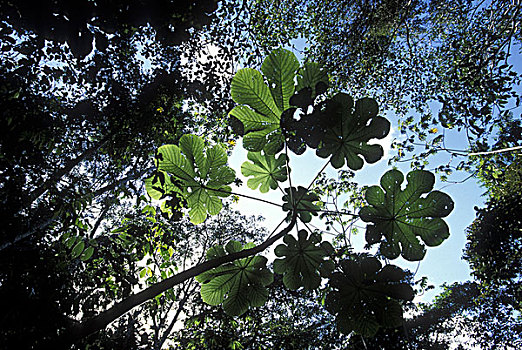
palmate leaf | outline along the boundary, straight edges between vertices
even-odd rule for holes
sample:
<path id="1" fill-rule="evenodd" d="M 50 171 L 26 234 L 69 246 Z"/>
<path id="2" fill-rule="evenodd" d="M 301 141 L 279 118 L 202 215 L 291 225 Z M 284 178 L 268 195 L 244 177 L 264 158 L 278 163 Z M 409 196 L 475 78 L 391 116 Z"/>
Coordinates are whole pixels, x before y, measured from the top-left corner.
<path id="1" fill-rule="evenodd" d="M 392 265 L 387 265 L 382 268 L 380 261 L 373 257 L 359 257 L 354 260 L 344 260 L 340 262 L 341 270 L 331 275 L 329 285 L 332 290 L 326 297 L 325 306 L 330 313 L 336 316 L 336 321 L 339 331 L 348 334 L 353 331 L 363 336 L 370 337 L 374 336 L 381 327 L 391 328 L 400 326 L 403 318 L 402 308 L 398 300 L 412 300 L 414 295 L 413 290 L 409 284 L 403 282 L 406 275 L 399 267 Z"/>
<path id="2" fill-rule="evenodd" d="M 254 190 L 260 186 L 259 188 L 262 193 L 266 193 L 271 189 L 277 189 L 278 186 L 278 182 L 283 182 L 287 180 L 287 170 L 286 163 L 287 159 L 286 155 L 282 154 L 276 159 L 274 155 L 263 154 L 260 152 L 249 152 L 247 156 L 251 162 L 244 162 L 241 167 L 241 171 L 243 175 L 248 177 L 253 176 L 247 182 L 248 187 Z"/>
<path id="3" fill-rule="evenodd" d="M 449 196 L 439 191 L 432 191 L 436 179 L 432 173 L 422 170 L 416 170 L 408 173 L 407 178 L 408 183 L 404 190 L 400 189 L 404 179 L 403 174 L 397 170 L 391 170 L 383 175 L 380 182 L 382 187 L 374 186 L 367 189 L 365 197 L 369 205 L 362 208 L 359 214 L 362 220 L 371 224 L 367 226 L 366 239 L 369 245 L 380 243 L 380 252 L 389 259 L 393 259 L 401 255 L 407 260 L 414 261 L 422 260 L 426 251 L 424 245 L 419 241 L 418 236 L 428 246 L 437 246 L 450 236 L 447 224 L 441 218 L 447 216 L 453 210 L 454 204 Z"/>
<path id="4" fill-rule="evenodd" d="M 316 104 L 314 102 L 314 97 L 310 88 L 305 88 L 293 96 L 290 100 L 291 104 L 300 108 L 290 108 L 284 111 L 281 117 L 281 126 L 283 134 L 287 140 L 288 148 L 297 154 L 301 154 L 305 152 L 307 146 L 316 149 L 325 138 L 327 131 L 340 125 L 342 118 L 342 111 L 345 107 L 337 100 L 341 100 L 337 95 L 331 99 L 327 99 Z"/>
<path id="5" fill-rule="evenodd" d="M 253 256 L 222 265 L 197 276 L 196 280 L 201 283 L 201 296 L 203 301 L 211 305 L 218 305 L 222 303 L 224 311 L 230 315 L 240 315 L 247 311 L 249 307 L 258 307 L 264 305 L 268 297 L 268 291 L 265 287 L 273 282 L 273 274 L 266 268 L 267 258 L 260 256 Z M 221 246 L 217 246 L 210 249 L 207 253 L 207 259 L 210 260 L 226 254 L 234 253 L 245 249 L 252 248 L 254 244 L 247 244 L 243 246 L 238 241 L 230 241 L 225 247 Z"/>
<path id="6" fill-rule="evenodd" d="M 283 282 L 286 287 L 293 290 L 303 287 L 309 290 L 318 288 L 321 281 L 321 276 L 326 277 L 331 273 L 335 266 L 333 261 L 324 259 L 333 253 L 333 247 L 328 241 L 321 242 L 320 236 L 316 234 L 312 234 L 308 237 L 306 230 L 299 230 L 297 240 L 291 235 L 284 236 L 284 244 L 278 245 L 275 249 L 275 255 L 283 258 L 274 260 L 274 272 L 283 274 Z"/>
<path id="7" fill-rule="evenodd" d="M 382 146 L 374 144 L 367 144 L 372 139 L 382 139 L 389 133 L 390 127 L 389 121 L 382 117 L 377 116 L 378 112 L 378 106 L 374 99 L 364 98 L 357 101 L 353 109 L 353 99 L 348 95 L 343 93 L 339 93 L 332 99 L 340 105 L 339 121 L 336 126 L 328 130 L 316 153 L 319 157 L 326 158 L 331 156 L 331 163 L 334 168 L 340 168 L 346 164 L 350 169 L 355 170 L 361 169 L 363 165 L 363 158 L 368 163 L 374 163 L 383 157 L 383 153 Z"/>
<path id="8" fill-rule="evenodd" d="M 199 136 L 187 134 L 182 136 L 178 145 L 162 145 L 158 150 L 156 159 L 158 171 L 156 175 L 146 180 L 146 188 L 151 198 L 160 199 L 174 192 L 180 192 L 187 204 L 191 221 L 195 224 L 205 221 L 208 214 L 215 215 L 222 209 L 221 197 L 229 196 L 231 188 L 227 185 L 235 180 L 235 172 L 227 166 L 227 156 L 225 150 L 218 145 L 205 149 L 203 140 Z"/>
<path id="9" fill-rule="evenodd" d="M 319 196 L 314 193 L 308 192 L 303 186 L 298 186 L 297 191 L 295 187 L 287 188 L 284 190 L 286 194 L 282 198 L 284 202 L 282 209 L 289 212 L 287 216 L 288 221 L 292 216 L 293 211 L 297 211 L 298 215 L 302 222 L 307 223 L 311 221 L 312 215 L 316 216 L 318 211 L 321 207 L 313 203 L 320 200 Z"/>
<path id="10" fill-rule="evenodd" d="M 294 92 L 294 83 L 295 73 L 299 66 L 298 62 L 294 54 L 284 49 L 279 49 L 272 52 L 263 62 L 262 71 L 271 87 L 267 86 L 261 73 L 254 69 L 246 68 L 239 70 L 232 80 L 231 87 L 232 98 L 238 105 L 228 114 L 238 119 L 243 125 L 243 131 L 244 135 L 243 144 L 248 151 L 257 152 L 264 150 L 266 154 L 275 154 L 282 150 L 284 142 L 280 126 L 281 113 L 289 106 L 289 100 Z"/>

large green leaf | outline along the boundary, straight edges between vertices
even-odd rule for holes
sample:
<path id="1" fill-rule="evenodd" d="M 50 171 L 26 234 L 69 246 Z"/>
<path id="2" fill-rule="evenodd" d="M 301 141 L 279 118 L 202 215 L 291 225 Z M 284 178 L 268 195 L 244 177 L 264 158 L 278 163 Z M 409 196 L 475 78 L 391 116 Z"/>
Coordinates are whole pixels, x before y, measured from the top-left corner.
<path id="1" fill-rule="evenodd" d="M 367 226 L 366 239 L 369 245 L 380 243 L 380 252 L 389 259 L 393 259 L 401 255 L 406 259 L 412 261 L 421 260 L 425 254 L 425 246 L 419 241 L 418 236 L 428 246 L 437 246 L 450 236 L 447 224 L 441 218 L 447 216 L 453 209 L 454 203 L 448 195 L 438 191 L 432 191 L 435 180 L 434 175 L 428 171 L 416 170 L 408 173 L 407 178 L 408 183 L 405 189 L 401 191 L 401 185 L 404 179 L 403 174 L 397 170 L 391 170 L 383 175 L 380 181 L 382 188 L 374 185 L 366 190 L 365 197 L 369 205 L 361 209 L 360 214 L 361 219 L 372 224 Z"/>
<path id="2" fill-rule="evenodd" d="M 252 256 L 222 265 L 216 268 L 203 273 L 197 276 L 196 280 L 202 284 L 200 293 L 203 301 L 211 305 L 218 305 L 222 303 L 224 311 L 230 315 L 240 315 L 247 311 L 249 307 L 256 307 L 264 305 L 268 297 L 268 291 L 265 287 L 273 282 L 273 275 L 266 266 L 267 258 L 260 256 Z M 225 247 L 219 246 L 211 248 L 207 254 L 207 259 L 213 259 L 226 254 L 224 253 L 233 253 L 250 248 L 254 245 L 249 244 L 242 246 L 238 241 L 230 241 Z"/>
<path id="3" fill-rule="evenodd" d="M 289 107 L 289 100 L 295 90 L 294 83 L 295 73 L 299 65 L 294 54 L 286 50 L 279 49 L 272 52 L 263 62 L 262 70 L 270 86 L 266 84 L 262 74 L 257 70 L 246 68 L 239 70 L 232 80 L 231 87 L 232 98 L 238 105 L 228 114 L 238 119 L 243 125 L 244 138 L 243 145 L 248 151 L 257 152 L 264 150 L 266 154 L 275 154 L 282 150 L 284 142 L 280 126 L 281 113 Z"/>
<path id="4" fill-rule="evenodd" d="M 261 152 L 249 152 L 247 156 L 251 162 L 244 162 L 241 167 L 242 174 L 247 177 L 251 176 L 254 178 L 248 179 L 247 183 L 248 187 L 254 190 L 260 186 L 260 192 L 265 193 L 272 189 L 277 189 L 278 185 L 278 182 L 283 182 L 287 180 L 286 155 L 282 154 L 276 159 L 274 155 L 261 154 Z"/>
<path id="5" fill-rule="evenodd" d="M 222 207 L 221 197 L 229 196 L 231 188 L 227 185 L 235 180 L 235 172 L 227 166 L 227 155 L 224 149 L 218 145 L 205 149 L 203 140 L 199 136 L 187 134 L 182 136 L 178 145 L 164 145 L 159 148 L 156 157 L 158 171 L 156 175 L 146 180 L 146 188 L 151 198 L 160 199 L 174 192 L 181 193 L 188 206 L 190 219 L 195 225 L 206 220 L 208 214 L 213 215 L 218 214 Z"/>
<path id="6" fill-rule="evenodd" d="M 339 331 L 348 334 L 354 331 L 363 336 L 370 337 L 374 336 L 380 327 L 392 328 L 402 325 L 402 308 L 397 300 L 412 300 L 414 295 L 413 290 L 409 284 L 403 282 L 406 275 L 401 269 L 393 265 L 387 265 L 382 268 L 380 261 L 373 257 L 359 257 L 354 260 L 343 260 L 340 264 L 342 270 L 331 275 L 329 285 L 332 291 L 328 293 L 325 302 L 326 309 L 336 317 L 336 321 Z"/>
<path id="7" fill-rule="evenodd" d="M 286 287 L 293 290 L 303 287 L 309 290 L 318 288 L 321 281 L 321 275 L 326 276 L 335 268 L 334 263 L 330 260 L 324 260 L 333 253 L 333 247 L 328 241 L 321 242 L 320 236 L 316 234 L 312 234 L 308 237 L 306 230 L 299 230 L 297 240 L 291 235 L 284 236 L 284 244 L 278 245 L 275 249 L 276 256 L 284 258 L 274 260 L 274 272 L 283 274 L 283 282 Z"/>
<path id="8" fill-rule="evenodd" d="M 363 167 L 363 158 L 368 163 L 374 163 L 383 157 L 383 148 L 379 145 L 367 143 L 372 139 L 382 139 L 389 133 L 390 127 L 389 121 L 382 117 L 377 116 L 378 112 L 378 106 L 374 99 L 366 98 L 358 100 L 353 109 L 353 99 L 348 95 L 343 93 L 339 93 L 332 99 L 339 104 L 340 111 L 339 116 L 340 120 L 335 127 L 329 129 L 326 133 L 317 151 L 318 156 L 324 158 L 331 157 L 331 163 L 334 168 L 341 168 L 346 163 L 349 168 L 357 170 Z"/>
<path id="9" fill-rule="evenodd" d="M 243 68 L 238 71 L 233 78 L 231 84 L 231 93 L 233 101 L 239 104 L 248 106 L 259 114 L 270 119 L 278 119 L 282 110 L 277 107 L 276 103 L 273 98 L 269 88 L 266 84 L 262 75 L 259 71 L 251 68 Z"/>
<path id="10" fill-rule="evenodd" d="M 271 52 L 266 58 L 261 66 L 261 70 L 268 81 L 272 95 L 279 109 L 283 111 L 289 108 L 289 98 L 293 95 L 295 90 L 294 79 L 296 70 L 299 68 L 299 63 L 294 54 L 287 50 L 279 48 Z"/>
<path id="11" fill-rule="evenodd" d="M 295 187 L 287 188 L 284 190 L 286 194 L 282 198 L 284 202 L 282 209 L 289 212 L 286 219 L 290 219 L 294 211 L 297 211 L 298 215 L 302 222 L 307 223 L 311 221 L 312 215 L 316 216 L 318 211 L 321 207 L 313 203 L 321 200 L 315 193 L 309 192 L 303 186 L 298 186 L 297 191 Z"/>

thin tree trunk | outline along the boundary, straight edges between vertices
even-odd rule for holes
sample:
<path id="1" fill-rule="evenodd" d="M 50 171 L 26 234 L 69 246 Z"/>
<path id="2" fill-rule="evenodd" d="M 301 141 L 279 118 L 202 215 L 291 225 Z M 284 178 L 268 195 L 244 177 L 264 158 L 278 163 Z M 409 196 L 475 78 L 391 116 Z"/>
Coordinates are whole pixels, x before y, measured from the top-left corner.
<path id="1" fill-rule="evenodd" d="M 99 143 L 89 148 L 77 157 L 68 161 L 64 167 L 59 169 L 52 174 L 43 184 L 31 192 L 27 197 L 25 201 L 25 206 L 28 207 L 37 199 L 42 195 L 48 190 L 50 189 L 52 185 L 58 182 L 63 176 L 67 174 L 75 167 L 80 163 L 85 160 L 89 158 L 93 155 L 103 146 L 107 143 L 111 135 L 109 134 L 102 139 Z"/>
<path id="2" fill-rule="evenodd" d="M 0 244 L 0 251 L 9 247 L 24 239 L 29 237 L 38 231 L 46 229 L 51 224 L 59 219 L 58 217 L 54 217 L 46 220 L 41 224 L 36 227 L 34 227 L 23 233 L 17 236 L 10 241 Z M 139 178 L 145 174 L 153 168 L 148 168 L 136 174 L 128 176 L 88 194 L 87 195 L 94 193 L 95 197 L 100 195 L 108 191 L 112 190 L 121 185 L 131 180 Z"/>
<path id="3" fill-rule="evenodd" d="M 178 319 L 179 316 L 184 307 L 185 304 L 194 291 L 195 287 L 190 290 L 189 292 L 188 287 L 186 291 L 185 290 L 185 295 L 183 299 L 181 301 L 178 306 L 175 314 L 169 325 L 161 337 L 156 345 L 156 350 L 160 350 L 163 345 L 172 331 L 173 328 Z"/>

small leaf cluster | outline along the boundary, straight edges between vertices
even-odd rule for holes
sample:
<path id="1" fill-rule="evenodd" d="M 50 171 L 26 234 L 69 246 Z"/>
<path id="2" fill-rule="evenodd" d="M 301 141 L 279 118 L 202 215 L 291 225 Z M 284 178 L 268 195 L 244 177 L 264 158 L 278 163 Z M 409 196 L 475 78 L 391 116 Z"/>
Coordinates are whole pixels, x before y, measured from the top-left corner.
<path id="1" fill-rule="evenodd" d="M 86 244 L 85 240 L 80 236 L 71 235 L 70 233 L 65 233 L 61 239 L 64 244 L 66 248 L 71 250 L 70 255 L 73 260 L 79 257 L 82 261 L 86 261 L 91 258 L 95 251 L 93 245 Z"/>

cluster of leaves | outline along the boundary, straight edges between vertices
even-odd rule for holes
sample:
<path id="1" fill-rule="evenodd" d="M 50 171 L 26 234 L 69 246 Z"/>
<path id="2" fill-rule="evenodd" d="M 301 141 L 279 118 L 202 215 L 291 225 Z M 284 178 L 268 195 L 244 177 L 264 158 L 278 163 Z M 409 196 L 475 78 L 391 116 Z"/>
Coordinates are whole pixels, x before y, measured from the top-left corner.
<path id="1" fill-rule="evenodd" d="M 243 142 L 245 148 L 253 153 L 264 150 L 266 154 L 276 154 L 283 150 L 284 145 L 297 154 L 302 154 L 308 146 L 317 149 L 317 155 L 323 158 L 331 157 L 332 165 L 338 169 L 346 163 L 352 169 L 360 169 L 363 164 L 362 156 L 370 164 L 382 158 L 383 152 L 381 145 L 367 145 L 370 139 L 385 137 L 389 133 L 390 124 L 386 119 L 377 116 L 378 106 L 374 100 L 367 98 L 359 100 L 355 105 L 351 97 L 342 93 L 315 105 L 316 98 L 327 90 L 328 76 L 315 64 L 309 63 L 300 68 L 295 55 L 287 50 L 279 49 L 274 51 L 266 58 L 261 67 L 267 83 L 259 71 L 249 68 L 240 69 L 232 81 L 231 92 L 234 102 L 239 104 L 228 114 L 240 122 L 236 122 L 237 130 L 244 135 Z M 308 109 L 313 106 L 312 111 Z"/>
<path id="2" fill-rule="evenodd" d="M 243 135 L 243 145 L 248 151 L 249 160 L 242 165 L 242 174 L 253 177 L 248 180 L 248 187 L 266 192 L 279 187 L 278 183 L 287 180 L 289 173 L 287 148 L 299 155 L 308 147 L 317 148 L 317 154 L 327 159 L 336 168 L 347 166 L 355 170 L 360 169 L 364 159 L 371 164 L 383 156 L 382 146 L 368 144 L 369 140 L 386 136 L 391 123 L 379 116 L 377 102 L 368 98 L 359 99 L 355 104 L 351 96 L 341 93 L 319 101 L 318 96 L 326 92 L 326 76 L 316 64 L 308 64 L 298 70 L 297 58 L 289 51 L 277 49 L 267 57 L 261 67 L 263 74 L 251 68 L 241 69 L 232 80 L 232 98 L 238 105 L 229 113 L 237 132 Z M 274 261 L 274 272 L 281 274 L 286 288 L 312 290 L 320 287 L 322 277 L 329 278 L 331 291 L 326 299 L 327 310 L 337 315 L 338 328 L 345 333 L 356 332 L 365 336 L 373 336 L 382 327 L 397 327 L 402 321 L 402 308 L 397 299 L 409 301 L 413 298 L 413 290 L 405 281 L 406 273 L 396 266 L 388 265 L 383 268 L 376 258 L 367 257 L 356 260 L 341 260 L 340 271 L 335 273 L 334 250 L 330 243 L 321 241 L 320 236 L 300 229 L 297 239 L 286 233 L 284 243 L 276 247 L 275 254 L 281 258 Z M 370 205 L 361 210 L 360 218 L 374 224 L 367 227 L 368 243 L 381 242 L 381 254 L 389 258 L 396 258 L 402 253 L 408 260 L 422 260 L 425 250 L 416 237 L 420 236 L 427 245 L 439 245 L 449 234 L 446 224 L 440 218 L 448 215 L 454 207 L 450 197 L 438 191 L 432 191 L 435 179 L 433 174 L 425 171 L 414 171 L 409 174 L 406 189 L 402 191 L 403 174 L 393 169 L 382 177 L 381 183 L 386 192 L 376 186 L 366 190 L 366 199 Z M 237 260 L 212 269 L 198 276 L 203 300 L 212 305 L 223 304 L 224 311 L 231 315 L 242 315 L 249 307 L 264 305 L 268 294 L 266 287 L 273 279 L 271 272 L 266 268 L 267 259 L 257 256 Z M 321 207 L 315 203 L 321 198 L 306 188 L 301 186 L 285 188 L 282 209 L 290 212 L 287 217 L 292 229 L 297 215 L 304 224 L 308 223 Z M 220 245 L 209 250 L 207 256 L 209 260 L 242 251 L 244 247 L 239 242 L 231 241 L 224 248 Z M 178 182 L 186 181 L 184 173 L 169 171 Z M 178 168 L 189 168 L 182 157 L 176 160 Z M 277 159 L 276 154 L 284 150 Z"/>
<path id="3" fill-rule="evenodd" d="M 383 156 L 382 146 L 367 143 L 372 139 L 386 137 L 391 123 L 379 116 L 377 103 L 368 97 L 355 102 L 349 95 L 339 93 L 330 98 L 320 95 L 326 92 L 327 77 L 317 64 L 307 64 L 300 69 L 294 54 L 279 48 L 266 58 L 261 67 L 263 74 L 251 68 L 243 68 L 233 77 L 231 91 L 233 100 L 239 104 L 229 113 L 236 131 L 243 136 L 243 145 L 248 151 L 248 161 L 243 164 L 242 173 L 250 178 L 247 183 L 250 188 L 265 192 L 279 187 L 279 182 L 286 181 L 289 175 L 287 148 L 299 155 L 308 147 L 316 148 L 318 156 L 325 158 L 336 168 L 346 166 L 355 170 L 362 168 L 363 159 L 370 163 L 378 160 Z M 321 286 L 321 277 L 329 278 L 332 290 L 326 300 L 328 310 L 337 316 L 339 330 L 346 333 L 353 331 L 371 337 L 382 327 L 396 327 L 402 322 L 402 307 L 396 299 L 409 300 L 413 299 L 413 290 L 404 282 L 406 274 L 397 267 L 389 265 L 383 268 L 376 258 L 340 261 L 341 271 L 331 274 L 335 268 L 333 247 L 327 242 L 321 242 L 319 235 L 300 230 L 297 239 L 286 233 L 284 243 L 276 247 L 275 252 L 274 272 L 282 274 L 285 287 L 291 290 L 299 289 L 314 290 Z M 408 186 L 401 192 L 403 176 L 399 171 L 390 171 L 380 180 L 386 194 L 378 186 L 366 190 L 366 199 L 371 206 L 363 209 L 360 214 L 362 220 L 374 222 L 368 228 L 369 243 L 377 243 L 384 236 L 381 252 L 385 257 L 396 258 L 401 254 L 411 260 L 422 260 L 425 251 L 416 238 L 420 236 L 428 245 L 435 246 L 448 237 L 447 225 L 439 218 L 450 214 L 454 204 L 447 195 L 434 190 L 425 197 L 420 196 L 433 190 L 434 176 L 426 171 L 413 171 L 408 176 Z M 212 269 L 198 276 L 203 301 L 213 305 L 223 304 L 224 311 L 231 315 L 243 315 L 250 307 L 264 305 L 268 294 L 266 286 L 273 282 L 273 276 L 266 266 L 267 260 L 259 255 L 239 259 Z M 158 169 L 167 171 L 176 187 L 197 186 L 217 191 L 204 183 L 206 175 L 214 171 L 212 167 L 203 168 L 203 141 L 192 135 L 185 135 L 180 142 L 180 146 L 167 146 L 175 151 L 175 155 L 158 157 Z M 321 207 L 315 203 L 321 198 L 306 188 L 301 186 L 285 188 L 282 209 L 290 212 L 287 217 L 292 229 L 297 215 L 304 224 L 308 223 Z M 253 246 L 231 241 L 224 247 L 220 245 L 210 249 L 206 255 L 209 260 L 236 253 Z M 195 205 L 189 199 L 195 189 L 184 193 L 189 209 Z M 195 179 L 193 165 L 204 170 Z M 207 205 L 203 198 L 197 197 L 200 206 Z M 230 194 L 230 188 L 223 188 L 222 193 Z M 169 169 L 163 164 L 169 160 Z M 365 307 L 373 311 L 364 312 Z"/>
<path id="4" fill-rule="evenodd" d="M 477 210 L 477 217 L 467 231 L 467 242 L 463 258 L 469 262 L 473 274 L 482 285 L 485 293 L 496 293 L 501 289 L 505 295 L 507 303 L 520 311 L 522 307 L 522 291 L 519 281 L 521 275 L 522 261 L 521 249 L 522 229 L 521 223 L 522 195 L 518 192 L 503 197 L 490 199 L 486 208 Z"/>
<path id="5" fill-rule="evenodd" d="M 67 43 L 75 55 L 82 58 L 91 52 L 93 40 L 96 39 L 96 49 L 101 50 L 107 49 L 108 44 L 107 35 L 113 34 L 125 30 L 129 31 L 147 24 L 151 25 L 157 32 L 157 41 L 168 44 L 179 44 L 190 37 L 190 29 L 199 28 L 210 21 L 212 14 L 217 8 L 217 0 L 199 0 L 189 4 L 174 4 L 169 1 L 162 1 L 151 4 L 145 4 L 138 2 L 128 3 L 124 1 L 116 1 L 109 3 L 101 1 L 77 1 L 73 4 L 65 2 L 46 2 L 36 6 L 23 1 L 16 1 L 2 4 L 0 11 L 9 22 L 35 32 L 44 34 L 43 39 L 60 42 Z"/>
<path id="6" fill-rule="evenodd" d="M 469 1 L 390 1 L 356 2 L 334 1 L 326 8 L 317 0 L 283 0 L 274 5 L 269 1 L 256 1 L 250 12 L 250 19 L 261 42 L 277 42 L 281 45 L 291 45 L 293 39 L 305 38 L 308 44 L 304 53 L 307 59 L 318 62 L 328 69 L 334 86 L 357 96 L 373 95 L 384 110 L 392 110 L 399 118 L 399 130 L 402 136 L 393 143 L 398 152 L 392 161 L 411 161 L 412 166 L 425 167 L 433 155 L 445 151 L 453 155 L 450 161 L 436 169 L 444 180 L 455 170 L 472 171 L 479 168 L 477 162 L 464 156 L 467 152 L 456 152 L 445 145 L 449 130 L 463 131 L 460 135 L 466 138 L 472 151 L 480 151 L 510 147 L 520 145 L 519 129 L 520 120 L 514 116 L 520 108 L 521 96 L 515 87 L 519 85 L 521 76 L 514 64 L 521 55 L 516 48 L 522 38 L 520 27 L 522 8 L 520 4 L 492 1 L 486 4 Z M 432 110 L 434 100 L 441 107 L 436 111 Z M 416 111 L 418 116 L 412 116 L 411 111 Z"/>
<path id="7" fill-rule="evenodd" d="M 240 316 L 233 317 L 225 313 L 223 309 L 210 306 L 196 297 L 188 313 L 183 328 L 178 331 L 173 339 L 174 349 L 235 349 L 256 350 L 283 349 L 287 350 L 296 349 L 312 349 L 323 348 L 326 343 L 329 349 L 344 349 L 348 340 L 347 336 L 339 333 L 336 329 L 334 319 L 317 301 L 320 296 L 316 290 L 306 291 L 291 291 L 284 286 L 281 276 L 276 274 L 273 283 L 268 286 L 269 294 L 266 304 L 258 308 L 251 310 Z"/>
<path id="8" fill-rule="evenodd" d="M 188 81 L 180 64 L 182 49 L 178 46 L 185 39 L 199 36 L 198 30 L 213 17 L 216 1 L 198 1 L 180 4 L 158 2 L 154 4 L 89 1 L 71 3 L 60 1 L 44 2 L 37 6 L 22 1 L 0 4 L 0 107 L 0 154 L 1 209 L 7 218 L 0 231 L 1 285 L 2 307 L 9 316 L 1 319 L 0 341 L 4 346 L 30 348 L 72 326 L 68 320 L 83 315 L 85 321 L 115 301 L 127 298 L 138 282 L 134 262 L 148 253 L 170 251 L 164 246 L 172 236 L 163 230 L 155 229 L 164 238 L 159 249 L 157 240 L 143 242 L 144 231 L 131 226 L 128 234 L 110 232 L 120 225 L 121 210 L 132 213 L 126 204 L 132 200 L 143 205 L 142 177 L 150 175 L 154 165 L 152 156 L 160 145 L 178 143 L 180 136 L 202 125 L 210 139 L 223 140 L 229 137 L 221 119 L 208 112 L 204 117 L 204 123 L 186 111 L 184 100 L 189 98 L 200 101 L 209 98 L 225 105 L 228 100 L 202 96 L 202 91 L 223 91 L 220 79 L 209 79 L 205 89 Z M 107 340 L 113 335 L 126 339 L 126 326 L 130 330 L 130 315 L 122 318 L 117 331 L 107 330 L 102 337 L 108 348 L 133 348 L 132 343 L 125 345 Z M 32 254 L 36 260 L 22 258 L 26 254 Z M 138 327 L 139 321 L 134 319 L 133 327 Z M 204 69 L 212 76 L 214 70 Z"/>
<path id="9" fill-rule="evenodd" d="M 117 299 L 128 300 L 138 274 L 136 262 L 149 254 L 163 273 L 151 276 L 153 268 L 142 269 L 144 279 L 151 284 L 171 276 L 178 250 L 171 243 L 180 243 L 156 224 L 160 215 L 147 208 L 146 220 L 154 227 L 125 223 L 120 231 L 112 232 L 106 219 L 131 198 L 143 201 L 140 177 L 150 176 L 153 151 L 161 145 L 156 158 L 157 171 L 144 184 L 153 199 L 168 199 L 161 205 L 165 214 L 173 214 L 186 204 L 192 221 L 197 223 L 222 210 L 222 198 L 228 195 L 235 176 L 226 165 L 226 152 L 221 146 L 205 147 L 203 141 L 190 133 L 204 130 L 213 141 L 227 138 L 222 119 L 207 111 L 193 116 L 186 113 L 184 98 L 212 100 L 221 107 L 229 105 L 230 98 L 221 96 L 220 71 L 215 64 L 201 65 L 210 86 L 189 82 L 181 72 L 182 52 L 192 61 L 205 41 L 186 43 L 187 51 L 170 44 L 186 37 L 188 32 L 198 37 L 197 31 L 186 29 L 206 24 L 216 6 L 216 1 L 191 2 L 174 8 L 172 3 L 149 4 L 87 1 L 72 5 L 54 1 L 41 8 L 17 1 L 0 5 L 2 16 L 0 23 L 2 66 L 2 137 L 1 174 L 4 185 L 1 191 L 2 210 L 10 219 L 2 230 L 1 247 L 25 240 L 24 244 L 2 253 L 3 262 L 14 258 L 0 273 L 0 292 L 6 302 L 38 299 L 39 305 L 50 304 L 56 318 L 65 321 L 40 332 L 37 325 L 47 314 L 41 311 L 31 322 L 17 330 L 9 327 L 2 335 L 14 339 L 37 333 L 40 338 L 64 329 L 67 316 L 76 317 L 80 312 L 87 318 Z M 390 125 L 378 116 L 375 101 L 364 98 L 354 103 L 348 95 L 326 96 L 327 76 L 316 63 L 308 63 L 300 68 L 295 56 L 284 50 L 277 50 L 262 63 L 262 74 L 250 69 L 241 70 L 232 81 L 232 98 L 241 105 L 236 109 L 239 130 L 243 128 L 245 148 L 260 155 L 250 157 L 255 167 L 245 166 L 254 178 L 250 185 L 263 191 L 274 188 L 288 177 L 288 154 L 275 156 L 286 147 L 298 154 L 311 147 L 337 167 L 361 168 L 364 160 L 372 163 L 382 156 L 382 149 L 369 143 L 369 139 L 386 136 Z M 302 221 L 308 221 L 318 208 L 312 203 L 318 198 L 303 187 L 290 186 L 286 192 L 286 209 L 298 213 Z M 224 25 L 207 30 L 221 33 L 216 39 L 233 42 L 235 38 L 225 33 L 238 27 Z M 19 256 L 40 249 L 37 256 L 48 261 L 38 270 L 38 259 L 25 262 Z M 130 316 L 119 325 L 132 331 L 136 325 L 135 316 Z M 232 57 L 229 50 L 235 43 L 219 48 L 220 57 Z M 101 301 L 95 282 L 111 293 Z M 89 223 L 61 240 L 78 222 Z M 93 299 L 76 298 L 78 290 L 92 294 Z M 231 1 L 224 1 L 219 11 L 232 11 Z M 251 284 L 259 291 L 268 278 Z M 85 259 L 69 259 L 71 248 L 75 257 L 86 252 Z M 243 268 L 265 271 L 260 261 L 258 265 Z M 228 300 L 235 289 L 231 288 L 223 292 Z M 228 18 L 233 22 L 246 18 L 241 15 Z M 30 348 L 33 344 L 22 342 L 20 346 Z M 251 7 L 244 2 L 239 11 Z M 97 49 L 92 51 L 93 37 Z M 6 326 L 10 319 L 1 319 Z"/>

